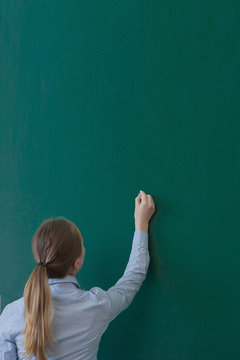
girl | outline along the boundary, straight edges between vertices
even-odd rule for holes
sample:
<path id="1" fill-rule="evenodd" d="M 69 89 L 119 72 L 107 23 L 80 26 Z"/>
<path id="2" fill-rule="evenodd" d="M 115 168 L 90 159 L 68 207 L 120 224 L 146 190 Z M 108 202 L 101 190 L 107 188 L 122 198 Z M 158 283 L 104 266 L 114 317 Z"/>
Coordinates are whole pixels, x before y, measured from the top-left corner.
<path id="1" fill-rule="evenodd" d="M 81 289 L 76 279 L 76 275 L 83 265 L 85 254 L 82 234 L 74 223 L 62 217 L 46 219 L 35 232 L 32 243 L 33 254 L 37 264 L 26 284 L 23 297 L 11 303 L 5 307 L 0 317 L 0 360 L 31 359 L 43 360 L 50 359 L 55 360 L 59 359 L 70 360 L 96 360 L 101 337 L 111 321 L 125 309 L 129 306 L 145 278 L 149 264 L 148 239 L 148 223 L 155 210 L 154 202 L 151 196 L 142 191 L 135 199 L 135 229 L 130 257 L 124 274 L 116 284 L 106 291 L 98 287 L 94 287 L 87 291 Z"/>

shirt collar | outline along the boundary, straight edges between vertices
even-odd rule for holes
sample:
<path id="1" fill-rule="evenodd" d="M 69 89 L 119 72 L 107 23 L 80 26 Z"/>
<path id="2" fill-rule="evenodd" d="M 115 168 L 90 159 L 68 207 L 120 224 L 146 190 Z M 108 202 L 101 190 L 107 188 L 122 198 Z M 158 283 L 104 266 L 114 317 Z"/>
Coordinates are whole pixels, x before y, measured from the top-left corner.
<path id="1" fill-rule="evenodd" d="M 66 275 L 65 277 L 61 278 L 50 278 L 48 279 L 49 285 L 52 285 L 64 283 L 71 283 L 75 284 L 80 290 L 80 286 L 75 276 L 71 275 Z"/>

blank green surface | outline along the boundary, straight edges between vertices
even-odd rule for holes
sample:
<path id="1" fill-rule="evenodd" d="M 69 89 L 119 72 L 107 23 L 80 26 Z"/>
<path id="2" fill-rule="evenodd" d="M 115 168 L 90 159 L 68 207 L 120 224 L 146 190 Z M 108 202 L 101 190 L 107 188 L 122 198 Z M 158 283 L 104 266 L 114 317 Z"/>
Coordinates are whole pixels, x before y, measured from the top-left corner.
<path id="1" fill-rule="evenodd" d="M 111 323 L 101 341 L 98 360 L 224 360 L 240 358 L 239 218 L 240 214 L 240 45 L 239 1 L 235 0 L 191 1 L 178 0 L 158 1 L 119 1 L 28 0 L 24 1 L 1 1 L 0 6 L 0 152 L 0 231 L 0 280 L 1 310 L 8 303 L 22 296 L 24 286 L 35 265 L 31 250 L 32 236 L 42 221 L 51 216 L 63 216 L 75 222 L 83 234 L 86 251 L 86 261 L 77 278 L 84 289 L 99 286 L 106 289 L 114 284 L 122 275 L 128 260 L 134 231 L 134 199 L 141 189 L 152 195 L 156 205 L 156 212 L 150 224 L 149 236 L 151 262 L 146 280 L 130 307 Z"/>

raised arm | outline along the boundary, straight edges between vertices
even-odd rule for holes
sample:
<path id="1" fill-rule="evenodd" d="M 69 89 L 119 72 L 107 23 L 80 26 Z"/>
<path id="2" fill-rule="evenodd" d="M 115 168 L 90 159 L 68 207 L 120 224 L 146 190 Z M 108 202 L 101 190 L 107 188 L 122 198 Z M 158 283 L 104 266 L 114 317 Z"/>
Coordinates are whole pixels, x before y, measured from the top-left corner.
<path id="1" fill-rule="evenodd" d="M 117 315 L 129 306 L 137 292 L 138 292 L 146 276 L 150 260 L 148 248 L 148 223 L 155 210 L 154 202 L 151 196 L 141 192 L 135 199 L 135 211 L 134 215 L 135 219 L 135 229 L 129 261 L 123 275 L 116 284 L 107 290 L 106 293 L 109 299 L 109 318 L 111 322 Z"/>

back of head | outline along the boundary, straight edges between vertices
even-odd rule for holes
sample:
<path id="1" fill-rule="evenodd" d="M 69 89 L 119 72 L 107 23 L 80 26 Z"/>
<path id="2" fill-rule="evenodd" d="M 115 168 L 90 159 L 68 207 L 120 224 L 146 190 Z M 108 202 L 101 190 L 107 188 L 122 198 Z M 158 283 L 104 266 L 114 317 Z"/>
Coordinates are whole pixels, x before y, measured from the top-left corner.
<path id="1" fill-rule="evenodd" d="M 25 318 L 26 320 L 24 332 L 24 345 L 25 351 L 23 355 L 27 355 L 27 360 L 34 356 L 39 360 L 46 360 L 45 350 L 48 345 L 53 345 L 53 341 L 51 331 L 51 324 L 53 317 L 54 311 L 49 284 L 48 278 L 62 278 L 67 275 L 69 269 L 77 257 L 81 256 L 82 250 L 82 236 L 76 225 L 68 219 L 61 217 L 47 219 L 43 222 L 36 231 L 33 237 L 32 244 L 33 255 L 38 266 L 34 269 L 27 282 L 24 291 Z"/>

